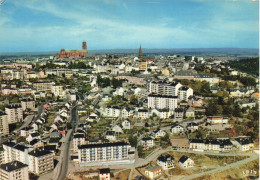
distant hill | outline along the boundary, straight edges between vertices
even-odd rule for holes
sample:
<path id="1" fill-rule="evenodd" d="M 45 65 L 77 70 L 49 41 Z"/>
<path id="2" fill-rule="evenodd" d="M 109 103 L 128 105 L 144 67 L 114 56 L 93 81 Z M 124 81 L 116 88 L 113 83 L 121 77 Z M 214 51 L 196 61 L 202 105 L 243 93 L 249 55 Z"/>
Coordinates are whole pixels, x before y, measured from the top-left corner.
<path id="1" fill-rule="evenodd" d="M 221 56 L 226 55 L 239 56 L 243 55 L 247 57 L 248 56 L 258 56 L 259 54 L 259 50 L 257 49 L 243 48 L 182 48 L 160 49 L 147 49 L 143 48 L 143 53 L 146 54 L 153 54 L 157 55 L 162 54 L 174 54 L 187 55 L 208 56 Z M 19 52 L 9 53 L 11 52 L 5 53 L 1 53 L 0 51 L 0 57 L 16 57 L 23 56 L 27 57 L 38 56 L 49 56 L 54 55 L 60 51 L 47 51 L 45 52 Z M 91 55 L 102 54 L 138 54 L 138 49 L 105 49 L 103 50 L 89 50 L 89 54 Z"/>
<path id="2" fill-rule="evenodd" d="M 259 57 L 255 58 L 245 59 L 234 61 L 229 61 L 228 64 L 231 68 L 244 72 L 254 75 L 259 76 Z"/>

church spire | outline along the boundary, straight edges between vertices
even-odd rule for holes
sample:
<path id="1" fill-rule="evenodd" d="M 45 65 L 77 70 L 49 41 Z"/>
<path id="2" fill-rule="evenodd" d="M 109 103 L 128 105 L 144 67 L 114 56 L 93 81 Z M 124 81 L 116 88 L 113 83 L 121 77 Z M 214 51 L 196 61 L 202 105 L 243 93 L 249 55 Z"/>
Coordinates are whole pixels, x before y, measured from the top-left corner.
<path id="1" fill-rule="evenodd" d="M 142 59 L 143 55 L 141 45 L 140 45 L 139 49 L 139 53 L 138 58 L 141 59 Z"/>

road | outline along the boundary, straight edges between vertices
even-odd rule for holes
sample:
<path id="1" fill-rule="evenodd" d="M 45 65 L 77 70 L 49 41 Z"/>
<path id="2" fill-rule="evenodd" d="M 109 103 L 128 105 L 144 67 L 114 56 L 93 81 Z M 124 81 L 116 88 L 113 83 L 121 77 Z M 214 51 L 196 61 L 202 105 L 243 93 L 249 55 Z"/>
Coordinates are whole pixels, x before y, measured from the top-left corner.
<path id="1" fill-rule="evenodd" d="M 72 139 L 73 132 L 74 132 L 77 127 L 78 121 L 77 106 L 74 106 L 71 110 L 71 121 L 72 129 L 68 131 L 67 135 L 66 136 L 65 142 L 63 143 L 61 151 L 60 160 L 58 164 L 58 169 L 56 174 L 57 174 L 55 178 L 53 179 L 59 180 L 63 180 L 65 179 L 67 175 L 68 167 L 70 156 L 70 147 Z"/>
<path id="2" fill-rule="evenodd" d="M 253 154 L 252 156 L 243 160 L 237 161 L 239 162 L 232 163 L 223 167 L 220 167 L 215 169 L 200 173 L 191 175 L 190 176 L 186 176 L 183 178 L 182 179 L 188 180 L 200 177 L 206 175 L 215 173 L 230 169 L 231 168 L 237 168 L 237 167 L 245 164 L 258 159 L 260 157 L 257 154 Z"/>
<path id="3" fill-rule="evenodd" d="M 34 115 L 28 115 L 24 120 L 24 122 L 21 127 L 20 127 L 16 130 L 14 131 L 17 132 L 18 132 L 22 129 L 28 126 L 31 122 L 36 120 L 40 118 L 41 114 L 42 114 L 43 108 L 44 103 L 42 103 L 39 108 L 36 116 Z"/>
<path id="4" fill-rule="evenodd" d="M 34 115 L 28 115 L 24 120 L 24 122 L 21 127 L 20 127 L 13 132 L 18 132 L 22 129 L 26 127 L 28 127 L 28 126 L 32 121 L 34 119 Z"/>
<path id="5" fill-rule="evenodd" d="M 168 149 L 164 149 L 158 150 L 160 149 L 155 149 L 150 155 L 145 158 L 147 159 L 136 159 L 135 164 L 135 168 L 141 167 L 146 165 L 152 161 L 156 159 L 162 154 L 170 151 L 185 152 L 190 153 L 207 155 L 224 156 L 249 156 L 248 158 L 238 161 L 234 163 L 228 164 L 230 165 L 220 167 L 215 169 L 200 173 L 191 175 L 189 176 L 185 176 L 183 179 L 187 180 L 196 178 L 209 174 L 216 173 L 222 171 L 227 170 L 231 168 L 235 168 L 255 160 L 259 158 L 259 155 L 255 153 L 238 153 L 240 154 L 232 153 L 221 153 L 203 152 L 190 151 L 182 150 L 173 150 L 170 148 L 166 148 Z"/>

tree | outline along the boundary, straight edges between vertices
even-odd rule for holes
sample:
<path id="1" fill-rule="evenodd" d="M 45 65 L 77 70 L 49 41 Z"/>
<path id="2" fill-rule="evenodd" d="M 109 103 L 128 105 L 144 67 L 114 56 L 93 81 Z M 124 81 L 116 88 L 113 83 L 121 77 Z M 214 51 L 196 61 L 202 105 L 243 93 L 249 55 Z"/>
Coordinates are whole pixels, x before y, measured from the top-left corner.
<path id="1" fill-rule="evenodd" d="M 137 149 L 139 157 L 143 158 L 142 157 L 144 156 L 143 147 L 142 146 L 138 146 Z"/>
<path id="2" fill-rule="evenodd" d="M 134 136 L 130 135 L 128 139 L 130 144 L 132 147 L 136 147 L 137 143 L 137 136 Z"/>
<path id="3" fill-rule="evenodd" d="M 131 96 L 130 100 L 130 104 L 134 105 L 138 104 L 138 100 L 135 96 Z"/>

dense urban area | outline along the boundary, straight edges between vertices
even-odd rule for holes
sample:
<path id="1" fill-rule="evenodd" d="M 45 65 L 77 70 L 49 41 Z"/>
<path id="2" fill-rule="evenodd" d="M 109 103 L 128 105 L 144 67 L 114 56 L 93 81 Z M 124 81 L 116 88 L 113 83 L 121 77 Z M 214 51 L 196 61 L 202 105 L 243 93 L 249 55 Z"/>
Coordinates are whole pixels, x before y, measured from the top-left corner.
<path id="1" fill-rule="evenodd" d="M 58 53 L 50 56 L 20 57 L 6 57 L 1 59 L 0 70 L 1 91 L 0 100 L 0 133 L 1 137 L 0 158 L 0 179 L 44 180 L 107 179 L 121 180 L 132 179 L 242 179 L 259 178 L 259 57 L 246 57 L 242 58 L 223 56 L 201 56 L 189 54 L 146 54 L 142 47 L 133 54 L 100 54 L 92 55 L 87 52 L 87 42 L 83 41 L 81 50 L 67 50 L 63 49 Z"/>

